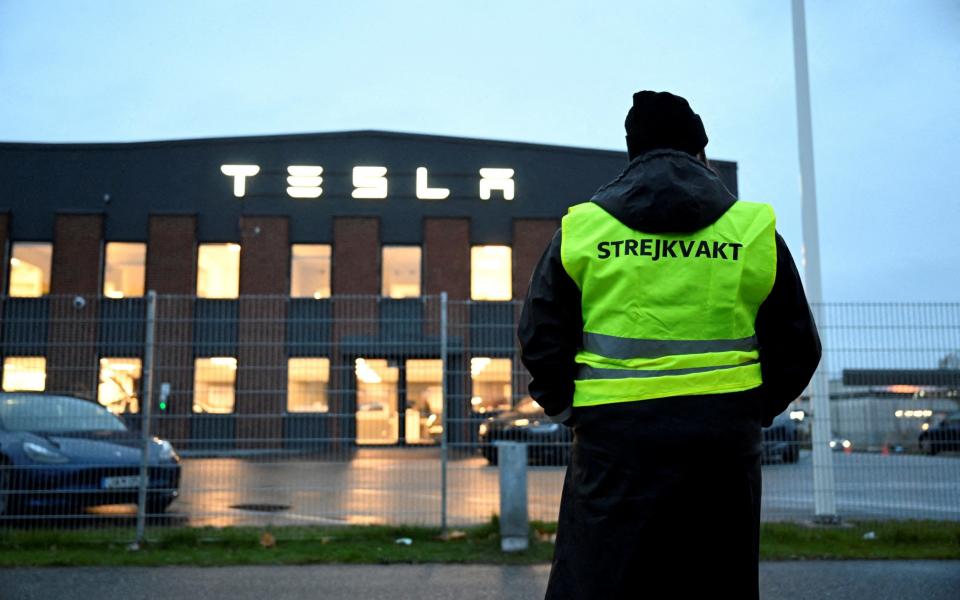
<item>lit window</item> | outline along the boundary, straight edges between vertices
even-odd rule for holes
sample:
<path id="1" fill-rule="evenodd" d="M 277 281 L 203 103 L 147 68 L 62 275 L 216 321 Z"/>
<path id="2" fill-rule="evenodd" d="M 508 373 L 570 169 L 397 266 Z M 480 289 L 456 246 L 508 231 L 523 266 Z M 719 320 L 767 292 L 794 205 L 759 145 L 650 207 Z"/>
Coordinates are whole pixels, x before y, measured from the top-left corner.
<path id="1" fill-rule="evenodd" d="M 328 388 L 330 369 L 330 363 L 328 358 L 290 358 L 288 362 L 288 379 L 287 412 L 327 412 L 329 408 L 328 403 Z"/>
<path id="2" fill-rule="evenodd" d="M 112 298 L 134 297 L 143 296 L 144 292 L 146 249 L 146 243 L 136 243 L 111 242 L 106 244 L 103 295 Z"/>
<path id="3" fill-rule="evenodd" d="M 234 412 L 235 398 L 235 385 L 237 365 L 236 357 L 213 357 L 211 358 L 199 358 L 195 360 L 193 412 L 200 413 L 228 414 Z"/>
<path id="4" fill-rule="evenodd" d="M 382 249 L 382 296 L 392 298 L 399 298 L 418 297 L 421 292 L 421 248 L 417 246 L 387 246 Z"/>
<path id="5" fill-rule="evenodd" d="M 433 443 L 439 441 L 442 435 L 443 427 L 442 359 L 407 359 L 406 364 L 406 408 L 404 416 L 405 436 L 406 443 Z"/>
<path id="6" fill-rule="evenodd" d="M 10 264 L 9 295 L 15 297 L 39 297 L 49 293 L 52 256 L 52 244 L 45 242 L 14 242 L 12 246 Z"/>
<path id="7" fill-rule="evenodd" d="M 506 358 L 473 357 L 471 361 L 472 391 L 471 406 L 474 411 L 483 413 L 495 410 L 509 410 L 511 406 L 511 360 Z"/>
<path id="8" fill-rule="evenodd" d="M 398 393 L 399 367 L 384 359 L 365 359 L 361 357 L 355 360 L 355 372 L 357 383 L 356 444 L 396 444 L 399 439 Z"/>
<path id="9" fill-rule="evenodd" d="M 331 296 L 331 246 L 319 244 L 293 244 L 291 254 L 291 297 L 312 297 L 316 299 L 325 298 Z"/>
<path id="10" fill-rule="evenodd" d="M 4 391 L 41 391 L 45 390 L 46 362 L 44 357 L 35 356 L 21 357 L 8 357 L 4 358 L 2 385 Z"/>
<path id="11" fill-rule="evenodd" d="M 511 270 L 512 254 L 510 246 L 476 246 L 471 249 L 471 298 L 475 300 L 510 300 L 512 296 L 512 274 Z"/>
<path id="12" fill-rule="evenodd" d="M 239 291 L 239 277 L 240 245 L 229 243 L 225 244 L 200 244 L 198 250 L 197 291 L 197 296 L 201 298 L 237 298 Z"/>
<path id="13" fill-rule="evenodd" d="M 139 386 L 142 373 L 142 364 L 140 358 L 100 358 L 100 373 L 98 391 L 98 401 L 114 414 L 131 413 L 139 413 Z"/>

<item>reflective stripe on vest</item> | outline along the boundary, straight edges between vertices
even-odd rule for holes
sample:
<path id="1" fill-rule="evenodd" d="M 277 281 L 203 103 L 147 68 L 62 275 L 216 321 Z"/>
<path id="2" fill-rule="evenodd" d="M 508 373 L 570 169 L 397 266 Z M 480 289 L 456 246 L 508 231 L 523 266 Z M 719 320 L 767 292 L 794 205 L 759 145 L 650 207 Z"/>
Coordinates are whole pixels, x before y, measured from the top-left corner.
<path id="1" fill-rule="evenodd" d="M 742 391 L 762 384 L 754 322 L 760 305 L 772 289 L 776 268 L 775 217 L 769 205 L 736 201 L 718 221 L 699 231 L 687 234 L 651 234 L 630 229 L 593 202 L 574 206 L 564 218 L 561 251 L 564 268 L 581 290 L 584 331 L 575 383 L 574 407 L 673 396 Z"/>

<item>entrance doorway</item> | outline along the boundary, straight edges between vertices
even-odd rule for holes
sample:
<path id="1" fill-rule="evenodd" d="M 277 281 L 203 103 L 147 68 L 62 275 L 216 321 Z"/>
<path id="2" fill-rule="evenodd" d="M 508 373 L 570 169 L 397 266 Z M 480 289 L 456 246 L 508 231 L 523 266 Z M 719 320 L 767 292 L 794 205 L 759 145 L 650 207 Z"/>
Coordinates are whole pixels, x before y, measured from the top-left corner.
<path id="1" fill-rule="evenodd" d="M 357 445 L 427 445 L 439 443 L 443 430 L 442 363 L 441 359 L 392 359 L 359 357 L 355 361 L 357 400 Z"/>

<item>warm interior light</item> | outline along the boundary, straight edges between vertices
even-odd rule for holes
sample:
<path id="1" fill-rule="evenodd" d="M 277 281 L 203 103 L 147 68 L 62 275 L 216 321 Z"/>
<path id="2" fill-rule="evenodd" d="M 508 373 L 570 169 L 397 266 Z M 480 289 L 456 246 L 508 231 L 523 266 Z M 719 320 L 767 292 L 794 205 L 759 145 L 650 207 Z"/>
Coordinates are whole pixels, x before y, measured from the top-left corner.
<path id="1" fill-rule="evenodd" d="M 240 245 L 233 243 L 225 244 L 200 244 L 198 248 L 197 283 L 197 296 L 203 298 L 237 298 L 239 293 L 239 279 Z"/>
<path id="2" fill-rule="evenodd" d="M 105 245 L 103 295 L 112 298 L 137 297 L 144 295 L 145 281 L 146 243 L 110 242 Z"/>
<path id="3" fill-rule="evenodd" d="M 292 297 L 304 297 L 318 299 L 329 297 L 331 293 L 331 246 L 327 244 L 293 244 L 291 248 L 291 288 L 290 293 Z"/>
<path id="4" fill-rule="evenodd" d="M 478 377 L 491 362 L 491 359 L 487 357 L 475 357 L 471 359 L 471 374 L 474 378 Z"/>
<path id="5" fill-rule="evenodd" d="M 486 412 L 490 410 L 498 410 L 509 409 L 511 404 L 512 386 L 511 382 L 512 374 L 512 363 L 510 358 L 472 357 L 471 361 L 472 397 L 470 402 L 476 412 Z"/>
<path id="6" fill-rule="evenodd" d="M 139 386 L 141 375 L 141 358 L 101 358 L 99 362 L 100 366 L 100 371 L 97 400 L 114 414 L 133 413 L 139 413 Z"/>
<path id="7" fill-rule="evenodd" d="M 301 358 L 288 358 L 288 373 L 287 408 L 288 412 L 325 412 L 329 411 L 328 400 L 328 385 L 330 373 L 330 362 L 328 358 Z"/>
<path id="8" fill-rule="evenodd" d="M 41 356 L 9 356 L 4 359 L 3 366 L 2 389 L 7 392 L 16 391 L 44 391 L 45 387 L 46 367 L 46 358 Z"/>
<path id="9" fill-rule="evenodd" d="M 476 246 L 471 249 L 471 298 L 475 300 L 510 300 L 512 296 L 512 275 L 511 270 L 512 252 L 510 246 Z"/>
<path id="10" fill-rule="evenodd" d="M 378 384 L 382 382 L 382 378 L 380 376 L 371 366 L 367 364 L 366 360 L 362 358 L 357 358 L 355 361 L 355 374 L 359 381 L 368 384 Z"/>
<path id="11" fill-rule="evenodd" d="M 9 282 L 8 292 L 11 297 L 39 297 L 49 293 L 52 256 L 53 251 L 51 242 L 13 242 L 11 250 Z"/>
<path id="12" fill-rule="evenodd" d="M 237 368 L 237 359 L 232 357 L 195 358 L 193 408 L 194 413 L 228 414 L 234 412 L 235 402 L 235 387 Z"/>
<path id="13" fill-rule="evenodd" d="M 401 298 L 416 297 L 421 294 L 421 263 L 422 251 L 419 246 L 384 246 L 382 250 L 382 283 L 381 296 L 392 298 Z"/>
<path id="14" fill-rule="evenodd" d="M 887 391 L 892 393 L 907 394 L 914 394 L 922 390 L 920 386 L 913 385 L 895 384 L 887 387 Z"/>

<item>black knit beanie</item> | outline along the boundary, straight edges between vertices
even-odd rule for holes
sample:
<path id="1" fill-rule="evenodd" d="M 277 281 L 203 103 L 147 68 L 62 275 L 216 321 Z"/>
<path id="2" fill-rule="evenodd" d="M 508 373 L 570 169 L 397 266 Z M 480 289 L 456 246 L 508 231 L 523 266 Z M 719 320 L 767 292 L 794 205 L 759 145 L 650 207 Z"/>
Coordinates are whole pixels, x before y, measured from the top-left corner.
<path id="1" fill-rule="evenodd" d="M 649 150 L 664 148 L 680 150 L 695 156 L 707 146 L 708 140 L 701 118 L 690 107 L 686 99 L 666 92 L 640 91 L 633 95 L 633 105 L 626 116 L 625 124 L 628 152 L 630 160 Z"/>

